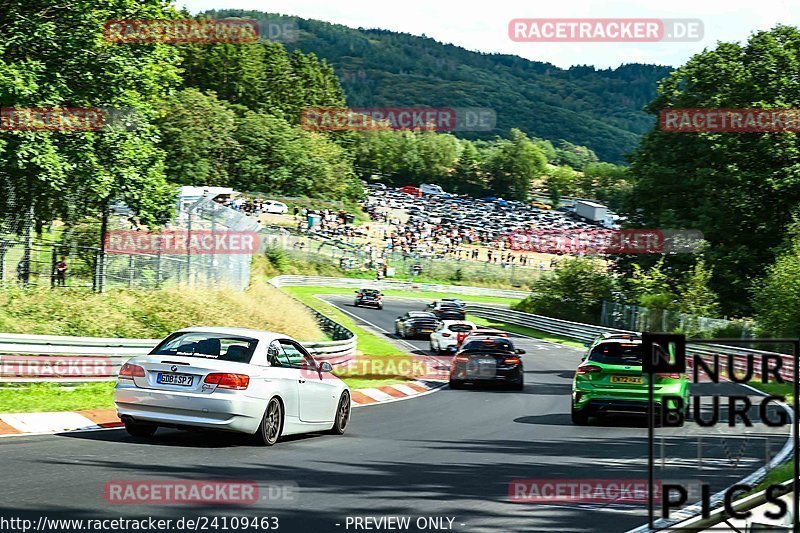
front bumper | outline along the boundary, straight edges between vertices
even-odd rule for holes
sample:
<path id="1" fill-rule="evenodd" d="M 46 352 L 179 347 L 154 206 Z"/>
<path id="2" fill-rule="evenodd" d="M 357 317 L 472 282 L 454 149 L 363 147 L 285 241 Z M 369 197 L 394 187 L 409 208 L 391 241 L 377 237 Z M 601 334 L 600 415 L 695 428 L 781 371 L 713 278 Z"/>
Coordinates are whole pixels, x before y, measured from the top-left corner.
<path id="1" fill-rule="evenodd" d="M 183 428 L 194 427 L 215 429 L 253 434 L 259 428 L 266 406 L 265 400 L 245 396 L 242 391 L 216 391 L 210 394 L 201 394 L 140 388 L 128 383 L 118 383 L 114 391 L 114 399 L 118 416 L 122 419 L 155 423 L 162 426 Z"/>

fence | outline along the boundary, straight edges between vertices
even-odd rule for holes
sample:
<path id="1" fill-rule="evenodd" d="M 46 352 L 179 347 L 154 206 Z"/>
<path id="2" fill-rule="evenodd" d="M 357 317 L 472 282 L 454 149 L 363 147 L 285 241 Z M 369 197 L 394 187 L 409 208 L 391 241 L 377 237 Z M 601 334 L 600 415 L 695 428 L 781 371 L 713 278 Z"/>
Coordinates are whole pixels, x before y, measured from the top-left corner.
<path id="1" fill-rule="evenodd" d="M 82 338 L 76 337 L 0 334 L 0 366 L 3 370 L 0 374 L 0 383 L 51 382 L 83 382 L 106 381 L 115 379 L 121 366 L 130 358 L 147 354 L 159 343 L 160 339 Z M 24 375 L 17 375 L 7 369 L 16 369 L 16 365 L 3 363 L 3 358 L 7 356 L 18 356 L 56 358 L 95 358 L 109 363 L 96 367 L 102 369 L 101 373 L 93 372 L 89 375 L 76 375 L 52 376 L 59 371 L 51 369 L 59 363 L 48 365 L 45 360 L 37 360 L 39 368 L 50 368 L 47 372 L 51 377 Z M 356 335 L 332 320 L 323 317 L 319 325 L 335 340 L 319 342 L 302 342 L 301 344 L 320 361 L 327 361 L 334 365 L 345 363 L 355 356 L 357 341 Z"/>
<path id="2" fill-rule="evenodd" d="M 7 221 L 0 224 L 0 287 L 15 285 L 21 286 L 89 288 L 99 292 L 112 288 L 153 289 L 171 285 L 183 285 L 217 287 L 222 286 L 243 291 L 250 283 L 251 254 L 239 253 L 196 253 L 190 245 L 182 253 L 160 248 L 143 253 L 111 249 L 105 254 L 100 245 L 100 227 L 96 223 L 67 228 L 47 228 L 40 237 L 34 239 L 28 226 L 23 225 L 23 237 L 10 233 L 12 227 L 19 231 L 16 224 Z M 181 210 L 174 221 L 165 229 L 185 236 L 190 243 L 193 235 L 212 232 L 219 234 L 256 232 L 260 226 L 256 219 L 223 206 L 207 197 Z M 109 236 L 121 232 L 138 235 L 130 229 L 126 211 L 123 209 L 108 217 Z M 63 261 L 67 266 L 66 276 L 58 277 L 56 265 Z"/>
<path id="3" fill-rule="evenodd" d="M 304 262 L 321 262 L 334 264 L 346 270 L 360 270 L 374 272 L 378 265 L 377 259 L 382 252 L 385 256 L 389 267 L 395 270 L 394 276 L 463 282 L 478 281 L 486 283 L 500 283 L 520 287 L 530 286 L 542 276 L 549 269 L 549 265 L 521 266 L 517 264 L 503 264 L 473 261 L 466 259 L 453 259 L 434 256 L 405 255 L 400 252 L 381 250 L 374 246 L 370 248 L 363 245 L 355 245 L 355 238 L 332 236 L 316 233 L 307 233 L 288 228 L 270 227 L 262 230 L 265 244 L 275 249 L 279 249 L 292 258 Z"/>
<path id="4" fill-rule="evenodd" d="M 633 331 L 617 329 L 594 325 L 578 323 L 491 306 L 479 305 L 467 305 L 467 313 L 480 317 L 535 329 L 547 333 L 554 334 L 586 343 L 590 343 L 604 333 L 633 333 Z M 719 344 L 704 344 L 700 345 L 689 342 L 687 349 L 687 354 L 699 357 L 710 366 L 715 364 L 721 356 L 731 357 L 735 370 L 743 370 L 747 368 L 748 358 L 776 357 L 781 360 L 781 376 L 790 382 L 795 379 L 794 356 L 786 354 L 742 347 Z M 693 358 L 688 358 L 690 365 Z"/>
<path id="5" fill-rule="evenodd" d="M 689 335 L 698 335 L 702 333 L 708 333 L 715 337 L 717 331 L 726 331 L 724 336 L 729 337 L 733 336 L 729 331 L 735 331 L 738 337 L 744 339 L 756 337 L 754 323 L 750 321 L 734 321 L 697 316 L 665 309 L 654 309 L 612 302 L 604 301 L 602 307 L 601 324 L 611 327 L 639 331 L 684 332 Z"/>
<path id="6" fill-rule="evenodd" d="M 392 280 L 368 281 L 350 278 L 325 277 L 317 276 L 302 276 L 282 275 L 271 279 L 270 283 L 276 287 L 293 286 L 310 286 L 333 287 L 360 288 L 366 285 L 383 290 L 391 289 L 412 292 L 424 291 L 463 295 L 482 296 L 490 296 L 506 298 L 525 299 L 530 293 L 523 291 L 485 288 L 479 287 L 447 285 L 398 281 Z"/>

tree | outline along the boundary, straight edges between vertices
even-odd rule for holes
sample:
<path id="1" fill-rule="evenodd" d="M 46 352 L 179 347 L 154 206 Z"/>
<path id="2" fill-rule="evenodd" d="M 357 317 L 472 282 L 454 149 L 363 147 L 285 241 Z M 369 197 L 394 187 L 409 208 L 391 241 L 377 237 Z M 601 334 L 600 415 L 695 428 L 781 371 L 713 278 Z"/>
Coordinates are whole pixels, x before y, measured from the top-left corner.
<path id="1" fill-rule="evenodd" d="M 767 268 L 766 275 L 755 282 L 752 288 L 755 316 L 762 334 L 777 337 L 800 337 L 800 234 L 796 223 L 792 226 L 786 245 L 773 264 Z"/>
<path id="2" fill-rule="evenodd" d="M 533 284 L 532 289 L 533 294 L 518 304 L 515 309 L 525 312 L 537 314 L 579 322 L 599 323 L 603 300 L 610 300 L 615 289 L 616 281 L 608 272 L 603 264 L 595 260 L 574 258 L 559 261 L 553 273 L 545 276 Z"/>
<path id="3" fill-rule="evenodd" d="M 719 304 L 717 296 L 710 287 L 712 276 L 712 270 L 701 257 L 695 264 L 678 290 L 679 297 L 678 301 L 679 309 L 683 312 L 692 315 L 702 317 L 716 317 L 719 312 Z"/>
<path id="4" fill-rule="evenodd" d="M 633 264 L 633 276 L 627 281 L 630 288 L 628 295 L 639 305 L 652 309 L 669 309 L 674 305 L 675 297 L 668 275 L 665 271 L 665 259 L 661 258 L 648 269 L 644 269 L 638 264 Z"/>
<path id="5" fill-rule="evenodd" d="M 489 188 L 496 194 L 505 198 L 526 201 L 529 197 L 532 181 L 542 175 L 546 165 L 546 158 L 540 149 L 520 130 L 512 129 L 509 140 L 500 141 L 495 145 L 487 162 L 487 171 L 489 175 Z"/>
<path id="6" fill-rule="evenodd" d="M 104 23 L 110 19 L 133 18 L 174 18 L 178 13 L 159 0 L 111 0 L 101 3 L 81 0 L 65 3 L 48 0 L 10 0 L 4 3 L 0 20 L 0 73 L 12 76 L 0 84 L 0 104 L 4 107 L 89 107 L 121 110 L 135 115 L 136 127 L 130 130 L 123 124 L 107 123 L 101 131 L 81 132 L 15 132 L 4 136 L 6 145 L 0 163 L 0 182 L 5 198 L 15 198 L 13 209 L 28 210 L 38 229 L 45 222 L 57 218 L 68 220 L 106 211 L 114 200 L 125 201 L 143 223 L 160 223 L 170 218 L 172 202 L 164 199 L 171 193 L 163 174 L 163 153 L 156 148 L 157 133 L 152 125 L 155 105 L 179 81 L 177 68 L 178 56 L 173 45 L 126 46 L 106 41 L 103 36 Z"/>
<path id="7" fill-rule="evenodd" d="M 236 113 L 223 103 L 219 101 L 214 93 L 204 94 L 195 88 L 188 88 L 178 92 L 175 96 L 164 102 L 160 119 L 158 125 L 161 132 L 161 148 L 167 152 L 166 167 L 167 174 L 173 182 L 190 185 L 226 185 L 229 181 L 229 171 L 231 159 L 238 149 L 238 144 L 234 137 L 237 121 Z"/>
<path id="8" fill-rule="evenodd" d="M 633 224 L 642 227 L 702 230 L 710 246 L 703 256 L 715 269 L 710 288 L 719 295 L 722 313 L 742 316 L 750 313 L 749 291 L 751 280 L 757 278 L 774 259 L 774 252 L 800 204 L 800 140 L 795 133 L 677 133 L 663 131 L 656 127 L 645 136 L 632 161 L 629 174 L 634 186 L 626 199 L 624 212 Z M 647 109 L 654 115 L 667 108 L 800 108 L 800 95 L 796 81 L 800 74 L 800 31 L 794 27 L 778 26 L 772 30 L 753 33 L 745 44 L 725 43 L 696 55 L 661 84 L 658 96 Z M 685 258 L 677 257 L 669 262 L 684 267 L 675 269 L 676 275 L 691 264 Z"/>

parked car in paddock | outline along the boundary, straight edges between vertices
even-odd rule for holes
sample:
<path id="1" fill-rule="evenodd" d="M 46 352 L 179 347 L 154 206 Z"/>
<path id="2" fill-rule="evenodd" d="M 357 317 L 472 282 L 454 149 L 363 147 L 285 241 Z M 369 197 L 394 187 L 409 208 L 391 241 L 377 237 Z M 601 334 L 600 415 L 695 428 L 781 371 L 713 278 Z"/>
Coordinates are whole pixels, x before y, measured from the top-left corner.
<path id="1" fill-rule="evenodd" d="M 114 400 L 118 414 L 129 434 L 140 437 L 152 436 L 159 426 L 182 429 L 203 428 L 252 434 L 258 443 L 271 447 L 282 436 L 302 433 L 326 431 L 335 434 L 344 434 L 350 419 L 351 399 L 349 387 L 332 373 L 330 363 L 316 361 L 297 341 L 279 333 L 237 328 L 186 328 L 170 335 L 147 355 L 132 358 L 121 368 L 114 392 Z"/>
<path id="2" fill-rule="evenodd" d="M 522 390 L 524 386 L 524 369 L 521 357 L 526 351 L 516 348 L 507 337 L 469 337 L 455 355 L 450 369 L 449 386 L 453 389 L 457 389 L 468 383 L 476 384 L 481 383 L 502 383 L 510 385 L 516 390 Z"/>
<path id="3" fill-rule="evenodd" d="M 575 425 L 586 425 L 592 416 L 602 416 L 612 414 L 633 414 L 646 415 L 648 411 L 648 376 L 642 372 L 643 359 L 642 340 L 638 335 L 622 334 L 614 334 L 600 337 L 591 344 L 582 362 L 577 368 L 573 383 L 571 417 Z M 686 374 L 656 374 L 654 384 L 654 401 L 657 412 L 672 397 L 682 397 L 685 407 L 689 407 L 690 383 Z"/>
<path id="4" fill-rule="evenodd" d="M 361 290 L 355 291 L 356 295 L 354 302 L 354 306 L 374 307 L 380 310 L 383 309 L 383 296 L 380 290 L 374 289 L 359 289 Z"/>
<path id="5" fill-rule="evenodd" d="M 266 213 L 275 214 L 284 214 L 288 213 L 288 206 L 281 202 L 268 200 L 263 202 L 264 208 Z"/>
<path id="6" fill-rule="evenodd" d="M 434 314 L 438 320 L 463 320 L 466 315 L 466 308 L 458 305 L 454 302 L 440 301 L 436 301 L 427 305 L 426 310 Z"/>
<path id="7" fill-rule="evenodd" d="M 422 336 L 429 336 L 438 326 L 439 322 L 434 314 L 428 312 L 412 311 L 400 316 L 395 320 L 395 333 L 399 336 L 404 338 Z"/>
<path id="8" fill-rule="evenodd" d="M 417 187 L 408 185 L 398 188 L 399 192 L 400 191 L 416 198 L 422 197 L 422 191 Z"/>
<path id="9" fill-rule="evenodd" d="M 477 326 L 473 323 L 468 321 L 454 320 L 446 320 L 441 322 L 434 332 L 430 336 L 430 351 L 439 353 L 449 351 L 455 352 L 462 343 Z"/>

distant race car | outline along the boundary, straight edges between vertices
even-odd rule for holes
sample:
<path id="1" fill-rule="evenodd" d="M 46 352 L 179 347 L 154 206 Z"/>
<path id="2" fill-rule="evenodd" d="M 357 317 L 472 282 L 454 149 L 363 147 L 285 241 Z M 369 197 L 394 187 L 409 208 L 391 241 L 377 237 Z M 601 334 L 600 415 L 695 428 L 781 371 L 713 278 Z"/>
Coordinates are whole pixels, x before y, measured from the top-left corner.
<path id="1" fill-rule="evenodd" d="M 443 301 L 434 302 L 427 305 L 426 310 L 432 313 L 440 320 L 463 320 L 466 315 L 466 308 L 455 303 L 442 300 Z"/>
<path id="2" fill-rule="evenodd" d="M 359 307 L 357 306 L 373 307 L 379 309 L 383 309 L 383 296 L 379 289 L 362 289 L 354 292 L 357 294 L 354 301 L 354 306 Z"/>
<path id="3" fill-rule="evenodd" d="M 456 351 L 462 343 L 476 327 L 474 323 L 466 321 L 462 321 L 444 320 L 431 335 L 430 340 L 430 351 L 435 352 Z"/>
<path id="4" fill-rule="evenodd" d="M 590 417 L 624 413 L 645 415 L 648 411 L 648 388 L 647 375 L 642 372 L 643 354 L 641 337 L 634 335 L 615 335 L 600 338 L 591 344 L 583 361 L 577 368 L 573 383 L 573 391 L 571 415 L 573 424 L 584 425 L 588 423 Z M 656 410 L 660 409 L 672 397 L 682 397 L 685 406 L 689 407 L 690 383 L 686 374 L 655 374 L 654 393 Z"/>
<path id="5" fill-rule="evenodd" d="M 404 338 L 422 336 L 429 336 L 438 326 L 439 322 L 434 314 L 427 312 L 412 311 L 398 317 L 395 321 L 395 333 Z"/>
<path id="6" fill-rule="evenodd" d="M 503 383 L 511 385 L 515 390 L 522 390 L 524 386 L 524 370 L 521 356 L 526 352 L 520 349 L 516 349 L 510 340 L 504 337 L 469 337 L 457 352 L 451 365 L 449 380 L 450 388 L 457 389 L 468 383 Z"/>
<path id="7" fill-rule="evenodd" d="M 443 298 L 442 297 L 441 302 L 446 303 L 451 303 L 463 308 L 465 308 L 467 304 L 462 300 L 458 298 L 455 298 L 449 297 L 447 298 Z"/>
<path id="8" fill-rule="evenodd" d="M 319 363 L 296 341 L 282 334 L 238 328 L 186 328 L 170 335 L 147 355 L 132 358 L 122 366 L 114 392 L 114 400 L 118 414 L 129 434 L 138 437 L 151 437 L 160 426 L 182 429 L 202 428 L 238 432 L 253 435 L 258 443 L 269 446 L 275 444 L 281 436 L 311 432 L 344 433 L 350 419 L 351 399 L 349 387 L 333 374 L 330 362 Z"/>

